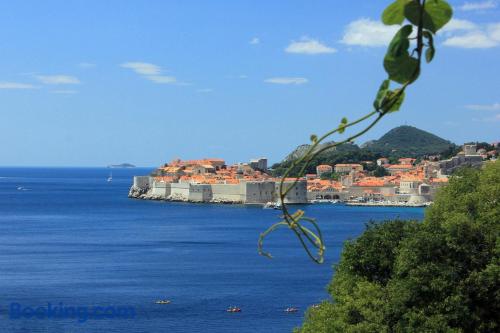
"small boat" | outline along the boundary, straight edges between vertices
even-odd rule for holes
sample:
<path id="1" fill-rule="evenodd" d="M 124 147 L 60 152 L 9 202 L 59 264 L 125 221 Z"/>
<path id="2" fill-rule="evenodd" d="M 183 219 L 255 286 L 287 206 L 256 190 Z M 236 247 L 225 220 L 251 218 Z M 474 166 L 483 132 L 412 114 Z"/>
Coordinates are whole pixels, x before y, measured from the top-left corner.
<path id="1" fill-rule="evenodd" d="M 281 203 L 277 202 L 267 202 L 263 207 L 263 209 L 281 209 Z"/>
<path id="2" fill-rule="evenodd" d="M 284 311 L 284 312 L 289 313 L 298 312 L 298 308 L 294 307 L 287 307 Z"/>
<path id="3" fill-rule="evenodd" d="M 230 313 L 240 312 L 242 311 L 241 308 L 234 306 L 230 306 L 227 310 L 226 308 L 226 312 L 232 312 Z"/>
<path id="4" fill-rule="evenodd" d="M 112 177 L 112 172 L 111 172 L 109 177 L 107 178 L 107 182 L 112 182 L 113 178 Z"/>
<path id="5" fill-rule="evenodd" d="M 18 189 L 16 190 L 23 191 L 30 191 L 30 189 L 25 187 L 20 186 L 16 188 Z"/>
<path id="6" fill-rule="evenodd" d="M 263 207 L 263 209 L 272 209 L 274 208 L 276 204 L 272 202 L 267 202 Z"/>
<path id="7" fill-rule="evenodd" d="M 169 300 L 159 300 L 155 301 L 155 304 L 169 304 L 172 302 Z"/>

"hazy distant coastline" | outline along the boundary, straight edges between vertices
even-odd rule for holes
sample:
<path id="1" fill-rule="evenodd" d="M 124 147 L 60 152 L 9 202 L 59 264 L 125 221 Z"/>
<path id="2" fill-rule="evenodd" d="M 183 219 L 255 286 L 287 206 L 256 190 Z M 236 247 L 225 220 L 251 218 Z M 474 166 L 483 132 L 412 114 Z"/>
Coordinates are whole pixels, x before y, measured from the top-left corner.
<path id="1" fill-rule="evenodd" d="M 113 164 L 106 166 L 109 168 L 135 168 L 136 166 L 132 164 L 128 163 L 123 163 L 119 164 Z"/>

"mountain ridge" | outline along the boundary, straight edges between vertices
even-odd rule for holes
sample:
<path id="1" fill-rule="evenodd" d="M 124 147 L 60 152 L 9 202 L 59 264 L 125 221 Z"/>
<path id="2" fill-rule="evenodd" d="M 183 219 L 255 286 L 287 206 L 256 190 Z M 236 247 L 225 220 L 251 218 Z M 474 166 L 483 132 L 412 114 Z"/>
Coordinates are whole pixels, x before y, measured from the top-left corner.
<path id="1" fill-rule="evenodd" d="M 439 154 L 455 145 L 451 142 L 431 133 L 412 126 L 405 125 L 394 128 L 390 130 L 377 140 L 367 141 L 361 148 L 384 154 L 388 154 L 396 151 L 402 154 L 410 155 L 407 157 L 421 157 L 421 155 Z"/>
<path id="2" fill-rule="evenodd" d="M 306 172 L 314 172 L 317 165 L 322 164 L 328 164 L 332 165 L 340 163 L 360 163 L 364 161 L 371 161 L 375 162 L 379 157 L 386 157 L 395 162 L 399 158 L 404 157 L 421 158 L 425 156 L 441 154 L 443 158 L 453 155 L 457 147 L 455 144 L 436 135 L 412 126 L 403 125 L 394 128 L 388 131 L 377 140 L 370 140 L 359 146 L 353 143 L 344 144 L 321 153 L 311 161 L 310 166 Z M 299 146 L 284 158 L 280 163 L 276 163 L 272 168 L 275 174 L 280 174 L 290 165 L 292 161 L 302 156 L 310 146 L 309 144 L 304 144 Z M 332 142 L 321 145 L 321 147 Z"/>

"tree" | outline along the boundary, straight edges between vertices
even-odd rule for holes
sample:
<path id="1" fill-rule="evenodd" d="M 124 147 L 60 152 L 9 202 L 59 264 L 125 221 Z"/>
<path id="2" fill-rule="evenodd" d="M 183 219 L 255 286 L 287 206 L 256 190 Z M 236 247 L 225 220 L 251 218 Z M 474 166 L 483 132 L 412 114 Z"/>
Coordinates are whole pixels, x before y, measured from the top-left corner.
<path id="1" fill-rule="evenodd" d="M 321 174 L 320 179 L 325 180 L 336 180 L 336 181 L 340 179 L 340 175 L 338 173 L 332 172 L 326 172 Z"/>
<path id="2" fill-rule="evenodd" d="M 386 169 L 382 166 L 377 166 L 373 172 L 373 175 L 376 177 L 381 177 L 385 176 L 389 174 Z"/>
<path id="3" fill-rule="evenodd" d="M 328 289 L 333 301 L 326 301 L 317 307 L 308 310 L 305 322 L 298 332 L 500 332 L 500 162 L 489 162 L 482 171 L 468 169 L 453 177 L 448 186 L 440 190 L 433 205 L 427 209 L 423 222 L 394 220 L 380 224 L 370 223 L 364 233 L 357 239 L 346 243 L 339 264 L 335 266 L 335 274 Z"/>

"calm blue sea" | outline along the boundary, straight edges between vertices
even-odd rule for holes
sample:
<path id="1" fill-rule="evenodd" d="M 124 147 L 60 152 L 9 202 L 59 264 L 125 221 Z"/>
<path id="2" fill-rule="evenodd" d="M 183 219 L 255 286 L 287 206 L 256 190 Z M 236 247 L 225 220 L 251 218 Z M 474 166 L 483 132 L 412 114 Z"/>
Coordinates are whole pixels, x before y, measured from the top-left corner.
<path id="1" fill-rule="evenodd" d="M 243 206 L 171 203 L 128 199 L 127 195 L 133 174 L 148 174 L 149 169 L 113 169 L 113 183 L 105 182 L 110 170 L 103 168 L 0 168 L 0 332 L 271 332 L 289 332 L 301 323 L 305 308 L 328 297 L 325 288 L 332 275 L 332 264 L 338 261 L 342 243 L 360 234 L 369 219 L 382 220 L 395 217 L 421 219 L 424 211 L 418 208 L 377 208 L 318 205 L 304 207 L 309 215 L 317 218 L 325 235 L 327 247 L 326 263 L 318 266 L 310 261 L 289 231 L 284 229 L 268 238 L 267 247 L 276 258 L 272 260 L 257 255 L 256 246 L 259 233 L 278 219 L 279 211 Z M 76 318 L 32 317 L 14 318 L 12 310 L 13 302 L 21 309 L 43 307 L 48 308 L 48 303 L 79 308 L 132 306 L 136 315 L 132 318 L 95 318 L 81 322 Z M 224 310 L 231 305 L 242 307 L 242 313 L 228 313 Z M 173 301 L 167 305 L 157 305 L 153 302 L 164 297 Z M 284 313 L 283 309 L 289 306 L 299 307 L 299 313 Z"/>

